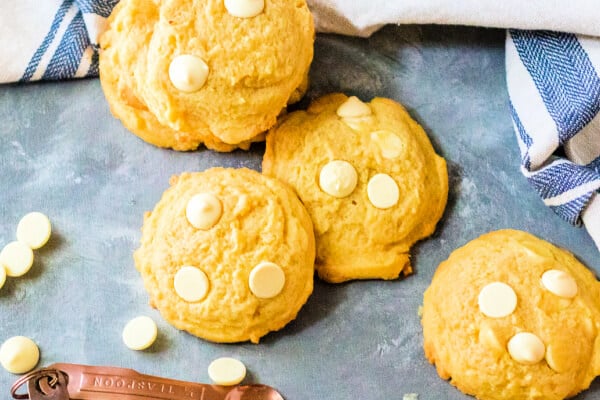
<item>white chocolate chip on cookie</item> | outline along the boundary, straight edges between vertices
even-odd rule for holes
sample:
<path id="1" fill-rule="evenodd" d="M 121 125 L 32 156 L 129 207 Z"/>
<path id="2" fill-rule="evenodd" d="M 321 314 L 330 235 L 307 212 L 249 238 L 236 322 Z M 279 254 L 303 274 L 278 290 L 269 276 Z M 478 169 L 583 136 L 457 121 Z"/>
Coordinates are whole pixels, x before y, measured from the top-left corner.
<path id="1" fill-rule="evenodd" d="M 547 347 L 545 356 L 548 366 L 558 373 L 562 373 L 577 368 L 576 362 L 572 355 L 572 348 L 569 346 L 564 346 L 549 344 Z"/>
<path id="2" fill-rule="evenodd" d="M 358 181 L 358 175 L 355 168 L 349 162 L 341 160 L 334 160 L 325 165 L 321 170 L 319 178 L 319 183 L 321 190 L 330 195 L 337 198 L 341 198 L 349 196 L 354 190 Z"/>
<path id="3" fill-rule="evenodd" d="M 218 197 L 210 193 L 201 193 L 192 197 L 187 204 L 186 209 L 186 216 L 191 225 L 198 229 L 207 230 L 213 227 L 219 220 L 222 214 L 222 204 Z"/>
<path id="4" fill-rule="evenodd" d="M 182 266 L 177 272 L 174 278 L 174 288 L 179 297 L 188 302 L 198 302 L 205 298 L 209 288 L 209 282 L 208 278 L 204 272 L 198 268 L 191 266 Z"/>
<path id="5" fill-rule="evenodd" d="M 404 145 L 401 139 L 393 132 L 386 130 L 379 130 L 371 133 L 371 139 L 378 148 L 383 158 L 390 159 L 395 159 L 401 156 L 404 149 Z"/>
<path id="6" fill-rule="evenodd" d="M 372 119 L 372 111 L 370 107 L 355 96 L 351 96 L 344 103 L 340 105 L 336 111 L 336 113 L 346 125 L 355 130 L 359 131 L 366 126 Z"/>
<path id="7" fill-rule="evenodd" d="M 6 275 L 12 277 L 20 277 L 29 271 L 33 263 L 34 257 L 32 249 L 27 245 L 18 241 L 14 241 L 5 246 L 0 253 L 0 264 L 4 265 L 6 271 Z"/>
<path id="8" fill-rule="evenodd" d="M 266 299 L 276 297 L 282 290 L 285 283 L 285 273 L 278 265 L 270 262 L 262 262 L 252 269 L 249 278 L 249 286 L 251 291 L 256 297 Z"/>
<path id="9" fill-rule="evenodd" d="M 399 190 L 398 186 L 391 176 L 384 174 L 376 174 L 368 181 L 367 191 L 368 197 L 373 206 L 380 209 L 387 209 L 392 207 L 398 203 L 399 197 Z"/>
<path id="10" fill-rule="evenodd" d="M 174 87 L 183 92 L 195 92 L 204 86 L 208 77 L 209 69 L 208 65 L 201 58 L 191 55 L 179 55 L 173 59 L 169 67 L 169 77 Z"/>
<path id="11" fill-rule="evenodd" d="M 576 282 L 571 275 L 563 271 L 552 269 L 554 270 L 549 270 L 543 273 L 541 279 L 543 287 L 552 293 L 560 297 L 567 298 L 572 298 L 576 296 L 578 291 L 578 287 Z"/>
<path id="12" fill-rule="evenodd" d="M 497 332 L 490 326 L 485 324 L 480 327 L 479 336 L 478 336 L 480 343 L 486 347 L 488 351 L 489 351 L 497 357 L 501 356 L 505 351 L 505 345 L 501 341 Z"/>
<path id="13" fill-rule="evenodd" d="M 264 9 L 265 5 L 265 0 L 224 0 L 224 4 L 229 14 L 235 17 L 244 18 L 249 18 L 254 17 L 262 13 Z"/>
<path id="14" fill-rule="evenodd" d="M 510 315 L 515 310 L 517 303 L 517 296 L 513 289 L 507 284 L 500 282 L 493 282 L 482 288 L 478 297 L 478 304 L 481 312 L 485 315 L 491 318 L 501 318 Z"/>
<path id="15" fill-rule="evenodd" d="M 545 353 L 545 346 L 541 339 L 534 334 L 527 332 L 521 332 L 513 336 L 508 343 L 508 349 L 509 353 L 514 360 L 522 364 L 532 365 L 537 363 L 544 359 Z"/>
<path id="16" fill-rule="evenodd" d="M 371 115 L 372 111 L 370 107 L 355 96 L 351 96 L 343 103 L 338 107 L 336 112 L 339 117 L 346 118 L 352 118 L 363 117 Z"/>
<path id="17" fill-rule="evenodd" d="M 51 224 L 47 216 L 39 212 L 32 212 L 25 215 L 18 224 L 16 234 L 17 240 L 28 245 L 33 250 L 43 247 L 48 241 L 51 235 Z"/>

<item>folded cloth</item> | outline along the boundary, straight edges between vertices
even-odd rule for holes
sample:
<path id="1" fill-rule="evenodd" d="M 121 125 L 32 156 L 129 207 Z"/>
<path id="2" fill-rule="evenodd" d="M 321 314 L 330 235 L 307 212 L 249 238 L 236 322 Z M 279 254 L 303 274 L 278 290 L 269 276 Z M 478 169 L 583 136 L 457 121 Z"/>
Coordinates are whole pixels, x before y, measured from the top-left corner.
<path id="1" fill-rule="evenodd" d="M 4 0 L 0 6 L 0 82 L 67 79 L 77 77 L 98 76 L 98 36 L 104 28 L 105 21 L 118 0 Z"/>
<path id="2" fill-rule="evenodd" d="M 467 25 L 502 28 L 515 28 L 533 30 L 542 29 L 600 36 L 600 8 L 597 0 L 570 0 L 568 4 L 559 0 L 437 0 L 379 0 L 359 1 L 337 0 L 307 0 L 315 17 L 315 23 L 318 30 L 349 35 L 367 36 L 386 24 L 440 24 Z"/>
<path id="3" fill-rule="evenodd" d="M 522 172 L 543 199 L 544 203 L 572 224 L 584 223 L 600 250 L 600 243 L 600 109 L 600 39 L 548 31 L 509 30 L 506 42 L 506 71 L 511 110 L 516 133 L 522 156 Z"/>
<path id="4" fill-rule="evenodd" d="M 507 0 L 500 2 L 493 0 L 375 0 L 352 2 L 345 0 L 307 0 L 315 17 L 317 29 L 321 31 L 363 36 L 368 36 L 385 24 L 446 24 L 514 28 L 508 31 L 506 43 L 506 68 L 511 111 L 522 156 L 522 171 L 547 205 L 572 224 L 584 224 L 600 250 L 600 8 L 595 0 L 570 0 L 568 6 L 557 0 Z M 112 9 L 119 0 L 4 0 L 0 6 L 0 82 L 8 82 L 95 76 L 98 72 L 98 38 Z"/>

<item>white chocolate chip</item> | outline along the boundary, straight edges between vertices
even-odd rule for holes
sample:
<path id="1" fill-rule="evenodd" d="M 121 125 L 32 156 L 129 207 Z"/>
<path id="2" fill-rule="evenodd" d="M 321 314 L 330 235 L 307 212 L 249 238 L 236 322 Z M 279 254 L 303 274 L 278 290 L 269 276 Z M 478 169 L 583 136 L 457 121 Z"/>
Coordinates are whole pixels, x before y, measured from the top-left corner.
<path id="1" fill-rule="evenodd" d="M 209 71 L 208 65 L 201 58 L 191 55 L 179 55 L 173 59 L 169 67 L 169 77 L 173 85 L 179 90 L 185 92 L 194 92 L 203 87 L 207 79 Z"/>
<path id="2" fill-rule="evenodd" d="M 188 302 L 198 302 L 205 298 L 209 288 L 209 282 L 208 278 L 204 272 L 198 268 L 191 266 L 182 266 L 177 272 L 174 278 L 174 288 L 176 293 L 184 300 Z"/>
<path id="3" fill-rule="evenodd" d="M 0 261 L 0 289 L 3 287 L 6 281 L 6 270 L 3 264 Z"/>
<path id="4" fill-rule="evenodd" d="M 402 400 L 419 400 L 419 396 L 418 393 L 407 393 L 403 395 Z"/>
<path id="5" fill-rule="evenodd" d="M 392 207 L 398 203 L 399 197 L 399 190 L 398 186 L 392 177 L 386 174 L 376 174 L 368 181 L 367 192 L 369 200 L 373 205 L 375 207 L 381 209 L 387 209 Z"/>
<path id="6" fill-rule="evenodd" d="M 568 346 L 556 346 L 551 344 L 547 346 L 545 358 L 547 363 L 550 368 L 559 373 L 567 372 L 572 368 L 576 369 L 576 365 L 573 365 L 576 359 L 573 355 L 573 349 Z"/>
<path id="7" fill-rule="evenodd" d="M 208 375 L 213 382 L 218 385 L 229 386 L 236 385 L 243 381 L 246 375 L 246 367 L 242 362 L 234 358 L 228 357 L 222 357 L 217 359 L 216 359 L 209 364 L 208 371 Z"/>
<path id="8" fill-rule="evenodd" d="M 567 298 L 572 298 L 576 296 L 578 291 L 578 287 L 574 278 L 569 274 L 560 270 L 549 270 L 544 272 L 541 278 L 543 287 L 552 293 L 560 297 Z"/>
<path id="9" fill-rule="evenodd" d="M 224 4 L 229 14 L 235 17 L 244 18 L 249 18 L 254 17 L 262 13 L 264 9 L 265 5 L 265 0 L 224 0 Z"/>
<path id="10" fill-rule="evenodd" d="M 596 326 L 593 320 L 588 316 L 587 316 L 583 318 L 582 323 L 582 328 L 584 333 L 588 338 L 592 338 L 596 336 L 596 330 L 597 332 Z"/>
<path id="11" fill-rule="evenodd" d="M 5 246 L 0 253 L 0 264 L 4 265 L 6 271 L 6 275 L 12 277 L 20 277 L 29 271 L 33 263 L 34 257 L 32 249 L 27 245 L 18 241 L 14 241 Z"/>
<path id="12" fill-rule="evenodd" d="M 157 338 L 158 331 L 156 323 L 149 317 L 145 316 L 139 316 L 129 321 L 125 326 L 122 333 L 122 337 L 123 341 L 128 348 L 134 350 L 144 350 L 151 346 Z"/>
<path id="13" fill-rule="evenodd" d="M 494 282 L 483 287 L 478 296 L 478 304 L 481 312 L 485 315 L 492 318 L 501 318 L 510 315 L 515 310 L 517 303 L 517 296 L 513 289 L 507 284 L 500 282 Z"/>
<path id="14" fill-rule="evenodd" d="M 31 339 L 24 336 L 14 336 L 5 341 L 0 347 L 0 364 L 9 372 L 15 374 L 22 374 L 31 371 L 38 363 L 40 354 L 38 346 Z"/>
<path id="15" fill-rule="evenodd" d="M 355 96 L 351 96 L 342 104 L 338 108 L 336 112 L 339 117 L 346 118 L 354 118 L 368 116 L 372 114 L 371 108 Z"/>
<path id="16" fill-rule="evenodd" d="M 378 147 L 381 153 L 382 157 L 389 159 L 394 159 L 399 157 L 403 154 L 404 146 L 402 140 L 393 132 L 385 130 L 379 130 L 371 133 L 371 139 Z"/>
<path id="17" fill-rule="evenodd" d="M 361 131 L 368 128 L 369 124 L 371 124 L 373 120 L 373 116 L 367 116 L 363 117 L 356 117 L 350 118 L 352 117 L 343 118 L 341 119 L 347 126 L 356 131 Z"/>
<path id="18" fill-rule="evenodd" d="M 479 339 L 480 343 L 486 347 L 491 353 L 498 357 L 504 353 L 505 349 L 504 344 L 500 340 L 495 330 L 491 326 L 485 325 L 480 328 L 479 335 Z"/>
<path id="19" fill-rule="evenodd" d="M 186 216 L 191 225 L 198 229 L 207 230 L 213 227 L 219 220 L 222 214 L 222 204 L 218 197 L 210 193 L 202 193 L 194 196 L 188 201 L 186 208 Z"/>
<path id="20" fill-rule="evenodd" d="M 26 244 L 32 249 L 38 249 L 44 246 L 48 241 L 51 235 L 51 224 L 47 216 L 39 212 L 31 212 L 23 217 L 18 224 L 16 234 L 17 240 Z"/>
<path id="21" fill-rule="evenodd" d="M 266 299 L 275 297 L 282 291 L 285 283 L 285 273 L 278 265 L 270 262 L 262 262 L 252 269 L 249 278 L 249 286 L 251 291 L 256 297 Z"/>
<path id="22" fill-rule="evenodd" d="M 509 353 L 514 360 L 522 364 L 532 365 L 537 363 L 544 359 L 545 353 L 545 346 L 541 339 L 532 333 L 526 332 L 521 332 L 513 336 L 508 343 L 508 349 Z"/>
<path id="23" fill-rule="evenodd" d="M 325 165 L 321 170 L 319 178 L 319 183 L 321 190 L 330 195 L 337 198 L 342 198 L 350 195 L 354 190 L 358 182 L 358 175 L 354 167 L 348 162 L 341 160 L 334 160 Z"/>

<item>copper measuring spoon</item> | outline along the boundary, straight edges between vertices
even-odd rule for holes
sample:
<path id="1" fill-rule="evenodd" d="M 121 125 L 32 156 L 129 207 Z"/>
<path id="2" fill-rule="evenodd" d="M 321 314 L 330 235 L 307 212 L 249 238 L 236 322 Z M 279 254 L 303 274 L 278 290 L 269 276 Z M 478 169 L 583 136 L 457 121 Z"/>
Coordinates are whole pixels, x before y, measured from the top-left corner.
<path id="1" fill-rule="evenodd" d="M 270 386 L 258 384 L 235 386 L 222 386 L 188 382 L 142 374 L 131 369 L 112 367 L 102 367 L 63 363 L 56 363 L 45 368 L 25 375 L 12 386 L 11 393 L 14 399 L 49 400 L 204 400 L 284 400 L 280 393 Z M 28 394 L 18 394 L 17 392 L 26 382 L 28 386 Z"/>

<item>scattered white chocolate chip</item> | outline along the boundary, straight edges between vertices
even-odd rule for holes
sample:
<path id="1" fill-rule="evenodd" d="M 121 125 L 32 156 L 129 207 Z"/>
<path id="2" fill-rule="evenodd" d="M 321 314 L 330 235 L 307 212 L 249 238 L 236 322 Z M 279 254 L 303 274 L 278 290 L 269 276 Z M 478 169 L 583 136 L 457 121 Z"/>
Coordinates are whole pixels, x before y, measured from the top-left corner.
<path id="1" fill-rule="evenodd" d="M 51 224 L 47 216 L 39 212 L 32 212 L 25 215 L 18 224 L 16 234 L 17 240 L 28 245 L 33 250 L 43 247 L 48 241 L 51 235 Z"/>
<path id="2" fill-rule="evenodd" d="M 139 316 L 129 321 L 125 326 L 122 333 L 122 337 L 123 341 L 128 348 L 134 350 L 144 350 L 151 346 L 157 338 L 158 331 L 156 323 L 149 317 L 145 316 Z"/>
<path id="3" fill-rule="evenodd" d="M 209 289 L 209 282 L 208 278 L 204 272 L 198 268 L 191 266 L 183 266 L 176 272 L 174 279 L 174 288 L 176 293 L 184 300 L 188 302 L 197 302 L 204 299 Z"/>
<path id="4" fill-rule="evenodd" d="M 249 286 L 252 293 L 257 297 L 266 299 L 276 297 L 282 290 L 285 283 L 285 274 L 281 267 L 276 264 L 269 262 L 262 262 L 252 269 L 249 276 Z"/>
<path id="5" fill-rule="evenodd" d="M 517 303 L 517 296 L 513 289 L 507 284 L 500 282 L 494 282 L 483 287 L 478 296 L 478 304 L 481 312 L 485 315 L 492 318 L 501 318 L 510 315 L 515 310 Z"/>
<path id="6" fill-rule="evenodd" d="M 9 372 L 15 374 L 22 374 L 31 371 L 37 364 L 39 360 L 39 348 L 31 339 L 24 336 L 14 336 L 5 341 L 0 347 L 0 364 Z"/>
<path id="7" fill-rule="evenodd" d="M 513 336 L 508 343 L 508 349 L 509 353 L 514 360 L 520 363 L 529 365 L 538 363 L 545 357 L 545 346 L 541 339 L 534 334 L 527 332 L 521 332 Z"/>
<path id="8" fill-rule="evenodd" d="M 179 90 L 185 92 L 194 92 L 203 87 L 208 77 L 209 69 L 207 64 L 201 58 L 191 55 L 179 55 L 172 60 L 169 69 L 169 77 L 173 85 Z"/>
<path id="9" fill-rule="evenodd" d="M 346 118 L 354 118 L 368 116 L 372 114 L 371 108 L 355 96 L 351 96 L 342 104 L 337 109 L 336 113 L 339 117 Z"/>
<path id="10" fill-rule="evenodd" d="M 0 261 L 0 289 L 2 288 L 6 281 L 6 270 L 3 264 Z"/>
<path id="11" fill-rule="evenodd" d="M 552 269 L 554 270 L 549 270 L 543 273 L 541 279 L 543 287 L 552 293 L 560 297 L 567 298 L 572 298 L 576 296 L 578 291 L 578 287 L 574 278 L 569 274 L 563 271 Z"/>
<path id="12" fill-rule="evenodd" d="M 382 156 L 387 159 L 394 159 L 400 157 L 402 154 L 404 147 L 402 140 L 393 132 L 385 130 L 379 130 L 371 133 L 371 139 L 378 147 Z"/>
<path id="13" fill-rule="evenodd" d="M 341 160 L 335 160 L 328 163 L 320 170 L 319 183 L 321 190 L 330 195 L 337 198 L 342 198 L 350 195 L 356 187 L 358 180 L 358 175 L 354 167 L 349 162 Z"/>
<path id="14" fill-rule="evenodd" d="M 210 193 L 202 193 L 194 196 L 188 201 L 186 208 L 186 216 L 191 225 L 198 229 L 207 230 L 213 227 L 219 220 L 222 214 L 222 204 L 218 197 Z"/>
<path id="15" fill-rule="evenodd" d="M 387 209 L 396 205 L 399 199 L 399 190 L 398 186 L 392 177 L 386 174 L 381 174 L 381 173 L 373 176 L 369 181 L 367 187 L 367 193 L 369 200 L 374 207 L 381 209 Z"/>
<path id="16" fill-rule="evenodd" d="M 419 397 L 418 393 L 406 393 L 405 395 L 404 393 L 402 400 L 418 400 L 419 398 Z"/>
<path id="17" fill-rule="evenodd" d="M 249 18 L 254 17 L 262 13 L 264 9 L 265 5 L 265 0 L 224 0 L 224 4 L 229 14 L 235 17 L 244 18 Z"/>
<path id="18" fill-rule="evenodd" d="M 208 370 L 208 374 L 211 380 L 217 385 L 230 386 L 238 384 L 243 381 L 246 375 L 246 367 L 242 362 L 234 358 L 228 357 L 222 357 L 217 359 L 216 359 L 209 364 Z"/>
<path id="19" fill-rule="evenodd" d="M 18 277 L 23 275 L 29 271 L 33 263 L 34 257 L 32 249 L 24 243 L 17 241 L 9 243 L 4 247 L 0 253 L 0 264 L 4 265 L 6 271 L 6 275 L 12 277 Z"/>

